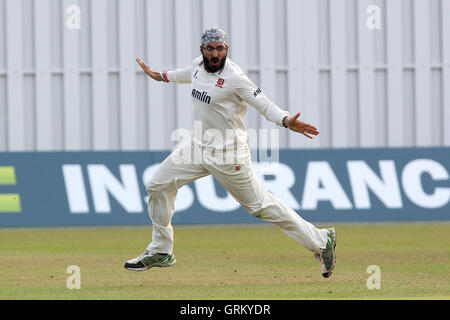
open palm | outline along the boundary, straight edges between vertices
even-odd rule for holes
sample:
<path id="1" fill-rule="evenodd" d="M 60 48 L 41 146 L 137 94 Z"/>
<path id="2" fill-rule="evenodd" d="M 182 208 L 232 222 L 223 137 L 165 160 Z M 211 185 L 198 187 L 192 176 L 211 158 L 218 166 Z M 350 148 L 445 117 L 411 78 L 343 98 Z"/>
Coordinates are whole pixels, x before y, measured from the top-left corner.
<path id="1" fill-rule="evenodd" d="M 301 133 L 307 137 L 311 139 L 314 138 L 310 135 L 316 135 L 320 134 L 316 127 L 310 124 L 303 122 L 299 120 L 298 119 L 300 115 L 300 112 L 293 117 L 289 117 L 285 122 L 286 125 L 290 130 Z"/>
<path id="2" fill-rule="evenodd" d="M 160 81 L 160 75 L 159 73 L 152 70 L 150 66 L 146 64 L 146 62 L 141 59 L 139 57 L 135 59 L 145 73 L 155 80 Z"/>

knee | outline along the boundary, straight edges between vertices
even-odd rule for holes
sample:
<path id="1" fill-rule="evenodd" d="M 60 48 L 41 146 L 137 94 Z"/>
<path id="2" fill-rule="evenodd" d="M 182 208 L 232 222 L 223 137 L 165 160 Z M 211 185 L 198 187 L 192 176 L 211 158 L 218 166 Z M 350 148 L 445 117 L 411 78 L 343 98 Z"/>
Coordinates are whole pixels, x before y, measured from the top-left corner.
<path id="1" fill-rule="evenodd" d="M 250 204 L 244 206 L 250 214 L 258 218 L 261 218 L 263 214 L 263 211 L 265 208 L 263 201 L 257 201 L 257 202 Z"/>
<path id="2" fill-rule="evenodd" d="M 167 188 L 166 184 L 158 183 L 154 180 L 150 180 L 146 185 L 146 190 L 148 195 L 152 195 L 151 194 L 160 192 Z"/>
<path id="3" fill-rule="evenodd" d="M 170 192 L 173 188 L 173 184 L 171 181 L 167 182 L 159 182 L 152 179 L 146 184 L 146 191 L 149 196 L 151 196 L 157 194 L 166 192 Z"/>
<path id="4" fill-rule="evenodd" d="M 149 196 L 152 192 L 156 191 L 157 186 L 156 185 L 153 180 L 151 180 L 146 183 L 146 191 Z"/>
<path id="5" fill-rule="evenodd" d="M 270 193 L 266 192 L 253 202 L 245 205 L 243 205 L 251 215 L 261 219 L 265 219 L 267 216 L 269 211 L 273 211 L 273 203 L 271 200 Z"/>

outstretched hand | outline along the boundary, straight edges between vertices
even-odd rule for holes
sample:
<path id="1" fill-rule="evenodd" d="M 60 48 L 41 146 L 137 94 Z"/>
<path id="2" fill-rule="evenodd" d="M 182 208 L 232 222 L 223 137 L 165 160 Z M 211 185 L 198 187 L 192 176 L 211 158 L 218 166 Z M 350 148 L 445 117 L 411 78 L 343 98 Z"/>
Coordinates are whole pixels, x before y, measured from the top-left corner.
<path id="1" fill-rule="evenodd" d="M 152 70 L 150 66 L 145 63 L 145 61 L 141 60 L 139 57 L 135 59 L 145 73 L 155 80 L 160 81 L 161 79 L 161 77 L 159 73 Z"/>
<path id="2" fill-rule="evenodd" d="M 293 117 L 288 117 L 285 121 L 286 126 L 291 130 L 302 134 L 311 139 L 314 138 L 310 135 L 317 135 L 320 133 L 319 132 L 316 127 L 313 126 L 307 123 L 303 122 L 299 120 L 298 119 L 300 115 L 300 112 Z"/>

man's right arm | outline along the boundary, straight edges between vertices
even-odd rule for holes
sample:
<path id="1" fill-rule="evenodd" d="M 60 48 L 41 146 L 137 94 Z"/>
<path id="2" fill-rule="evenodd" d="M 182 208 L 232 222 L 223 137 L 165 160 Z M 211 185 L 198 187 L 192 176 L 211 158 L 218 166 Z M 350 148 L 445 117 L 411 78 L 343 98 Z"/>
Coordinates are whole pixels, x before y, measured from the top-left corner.
<path id="1" fill-rule="evenodd" d="M 181 83 L 179 84 L 187 83 L 191 83 L 191 66 L 181 69 L 175 69 L 174 71 L 162 72 L 157 72 L 152 70 L 144 61 L 138 58 L 136 60 L 146 74 L 150 76 L 153 79 L 157 81 L 172 82 Z"/>
<path id="2" fill-rule="evenodd" d="M 176 69 L 173 71 L 169 71 L 164 73 L 165 79 L 166 77 L 167 82 L 175 82 L 180 84 L 191 83 L 192 79 L 190 78 L 192 77 L 191 66 L 188 66 L 188 67 L 180 69 Z"/>
<path id="3" fill-rule="evenodd" d="M 138 57 L 136 60 L 144 72 L 148 75 L 153 79 L 157 81 L 163 81 L 162 74 L 163 73 L 153 71 L 145 62 Z"/>

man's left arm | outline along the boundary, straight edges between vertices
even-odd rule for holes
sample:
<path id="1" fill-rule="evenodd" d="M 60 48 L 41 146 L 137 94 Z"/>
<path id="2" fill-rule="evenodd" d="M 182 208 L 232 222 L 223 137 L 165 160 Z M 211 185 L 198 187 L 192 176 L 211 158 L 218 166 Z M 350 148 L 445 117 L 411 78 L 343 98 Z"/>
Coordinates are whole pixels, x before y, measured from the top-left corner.
<path id="1" fill-rule="evenodd" d="M 265 95 L 244 73 L 238 75 L 235 82 L 235 87 L 237 95 L 247 102 L 248 104 L 252 106 L 268 120 L 277 124 L 277 125 L 286 127 L 293 131 L 301 133 L 307 137 L 312 139 L 312 135 L 320 134 L 315 127 L 299 120 L 300 113 L 298 113 L 293 117 L 291 117 L 289 112 L 283 110 L 269 100 Z"/>
<path id="2" fill-rule="evenodd" d="M 299 120 L 298 119 L 301 113 L 299 112 L 293 117 L 289 116 L 283 119 L 283 125 L 293 131 L 298 132 L 304 135 L 308 138 L 312 139 L 313 137 L 310 135 L 316 135 L 320 134 L 316 127 L 310 124 L 303 122 Z"/>
<path id="3" fill-rule="evenodd" d="M 269 121 L 276 123 L 279 126 L 283 126 L 282 122 L 283 118 L 291 114 L 287 111 L 283 111 L 276 105 L 269 100 L 265 95 L 245 74 L 242 73 L 236 76 L 235 84 L 236 94 L 252 106 Z"/>

